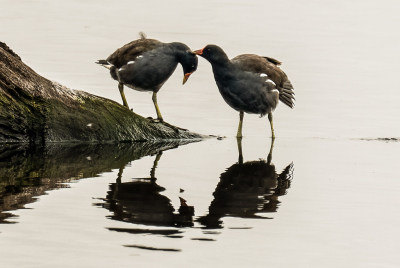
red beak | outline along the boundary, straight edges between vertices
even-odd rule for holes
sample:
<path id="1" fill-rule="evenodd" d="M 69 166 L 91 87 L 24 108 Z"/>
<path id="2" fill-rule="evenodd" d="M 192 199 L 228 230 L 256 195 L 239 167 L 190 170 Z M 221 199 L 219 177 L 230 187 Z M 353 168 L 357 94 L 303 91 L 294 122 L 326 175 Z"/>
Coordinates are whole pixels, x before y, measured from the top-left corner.
<path id="1" fill-rule="evenodd" d="M 193 72 L 189 73 L 186 73 L 184 76 L 183 80 L 183 84 L 185 84 L 189 77 Z"/>
<path id="2" fill-rule="evenodd" d="M 202 55 L 203 53 L 203 49 L 205 48 L 198 50 L 194 51 L 194 53 L 198 55 Z"/>

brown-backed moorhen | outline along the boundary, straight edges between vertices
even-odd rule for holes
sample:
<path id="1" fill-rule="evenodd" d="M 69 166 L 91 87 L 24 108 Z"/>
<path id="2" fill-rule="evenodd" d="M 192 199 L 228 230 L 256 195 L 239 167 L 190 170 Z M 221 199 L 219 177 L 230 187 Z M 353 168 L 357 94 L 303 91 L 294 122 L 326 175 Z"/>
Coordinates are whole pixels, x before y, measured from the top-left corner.
<path id="1" fill-rule="evenodd" d="M 194 51 L 196 54 L 201 56 L 211 63 L 216 83 L 223 98 L 228 105 L 234 109 L 240 112 L 240 120 L 237 135 L 238 139 L 242 137 L 242 127 L 244 112 L 252 114 L 258 114 L 262 117 L 268 114 L 273 139 L 275 138 L 273 124 L 272 112 L 277 106 L 279 100 L 291 108 L 294 108 L 294 89 L 286 74 L 278 66 L 282 63 L 277 60 L 269 57 L 264 57 L 252 54 L 245 54 L 237 56 L 230 60 L 221 47 L 214 45 L 208 45 L 202 49 Z"/>
<path id="2" fill-rule="evenodd" d="M 197 69 L 198 59 L 195 53 L 189 49 L 187 45 L 177 42 L 167 43 L 163 43 L 157 40 L 146 38 L 145 34 L 141 32 L 140 38 L 129 43 L 118 49 L 105 60 L 100 60 L 96 62 L 109 69 L 112 78 L 119 82 L 119 90 L 125 107 L 129 108 L 123 90 L 124 85 L 138 91 L 153 91 L 152 99 L 156 110 L 158 121 L 163 122 L 163 119 L 157 103 L 157 93 L 172 74 L 179 63 L 182 65 L 184 74 L 183 85 L 187 81 L 190 75 Z"/>

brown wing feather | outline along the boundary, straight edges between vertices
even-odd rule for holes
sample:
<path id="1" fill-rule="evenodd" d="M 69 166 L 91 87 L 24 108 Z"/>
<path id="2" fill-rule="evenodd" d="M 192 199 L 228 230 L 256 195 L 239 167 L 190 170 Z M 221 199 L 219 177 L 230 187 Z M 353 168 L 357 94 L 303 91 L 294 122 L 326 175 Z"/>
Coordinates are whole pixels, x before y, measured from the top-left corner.
<path id="1" fill-rule="evenodd" d="M 281 65 L 283 63 L 275 59 L 270 57 L 264 56 L 265 60 L 266 59 L 270 62 L 276 65 L 277 66 Z"/>
<path id="2" fill-rule="evenodd" d="M 133 41 L 116 50 L 116 51 L 107 58 L 107 61 L 115 66 L 115 67 L 120 68 L 126 64 L 130 61 L 134 61 L 137 57 L 146 52 L 150 51 L 154 49 L 163 43 L 159 41 L 154 39 L 148 39 L 143 35 L 141 35 L 141 38 Z"/>
<path id="3" fill-rule="evenodd" d="M 292 109 L 294 106 L 294 90 L 292 85 L 287 76 L 278 66 L 281 62 L 273 58 L 267 57 L 263 57 L 253 54 L 244 54 L 235 57 L 230 61 L 235 65 L 242 70 L 255 73 L 264 73 L 268 75 L 268 78 L 272 80 L 277 86 L 277 88 L 280 92 L 280 100 Z"/>
<path id="4" fill-rule="evenodd" d="M 283 86 L 283 82 L 287 80 L 286 74 L 274 63 L 269 61 L 266 57 L 262 57 L 254 54 L 244 54 L 236 57 L 231 60 L 236 66 L 245 71 L 256 73 L 264 73 L 268 75 L 269 79 L 271 79 L 275 84 L 279 86 Z M 274 60 L 276 63 L 280 61 Z"/>

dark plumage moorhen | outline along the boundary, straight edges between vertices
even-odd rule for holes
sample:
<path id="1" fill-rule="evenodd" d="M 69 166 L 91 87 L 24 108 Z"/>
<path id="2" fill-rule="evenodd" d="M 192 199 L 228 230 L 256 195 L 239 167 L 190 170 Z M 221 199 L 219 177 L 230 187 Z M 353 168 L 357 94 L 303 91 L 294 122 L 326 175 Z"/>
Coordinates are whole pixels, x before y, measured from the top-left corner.
<path id="1" fill-rule="evenodd" d="M 211 63 L 215 79 L 220 92 L 226 103 L 234 109 L 240 112 L 240 120 L 237 135 L 238 139 L 242 137 L 242 125 L 244 112 L 254 114 L 260 114 L 261 117 L 267 114 L 270 122 L 272 134 L 272 138 L 275 138 L 273 126 L 272 112 L 277 106 L 279 100 L 291 108 L 294 108 L 294 90 L 292 85 L 283 71 L 278 66 L 282 63 L 277 60 L 269 57 L 264 57 L 252 54 L 246 54 L 240 55 L 230 60 L 222 49 L 215 45 L 208 45 L 202 49 L 195 51 L 196 54 L 201 56 Z"/>
<path id="2" fill-rule="evenodd" d="M 119 81 L 119 88 L 124 105 L 129 109 L 123 90 L 124 85 L 130 88 L 140 91 L 153 91 L 153 100 L 157 115 L 159 121 L 164 122 L 157 103 L 157 93 L 163 85 L 173 73 L 179 63 L 182 65 L 184 74 L 183 85 L 187 81 L 190 75 L 197 69 L 198 61 L 196 54 L 192 51 L 185 44 L 177 42 L 167 43 L 163 43 L 157 40 L 151 39 L 147 39 L 144 33 L 140 33 L 140 38 L 125 45 L 118 49 L 105 60 L 100 60 L 96 62 L 109 69 L 112 79 Z"/>

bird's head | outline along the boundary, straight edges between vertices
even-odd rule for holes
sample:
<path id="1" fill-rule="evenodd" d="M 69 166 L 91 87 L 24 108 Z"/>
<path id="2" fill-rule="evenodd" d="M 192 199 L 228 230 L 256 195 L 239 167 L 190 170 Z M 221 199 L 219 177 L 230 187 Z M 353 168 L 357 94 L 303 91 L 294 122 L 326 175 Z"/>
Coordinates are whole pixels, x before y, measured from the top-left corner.
<path id="1" fill-rule="evenodd" d="M 174 42 L 169 44 L 170 47 L 175 55 L 177 60 L 182 66 L 184 74 L 183 83 L 184 84 L 185 84 L 191 74 L 197 70 L 198 62 L 198 58 L 196 54 L 192 51 L 190 49 L 188 46 L 182 43 L 178 42 Z"/>
<path id="2" fill-rule="evenodd" d="M 223 62 L 229 61 L 229 60 L 226 54 L 223 49 L 216 45 L 209 44 L 202 49 L 200 49 L 193 52 L 204 58 L 210 62 L 212 64 L 225 63 Z"/>
<path id="3" fill-rule="evenodd" d="M 198 62 L 198 58 L 194 52 L 190 50 L 187 50 L 185 54 L 182 56 L 181 57 L 181 63 L 183 70 L 184 73 L 183 84 L 185 84 L 191 74 L 197 70 Z"/>

